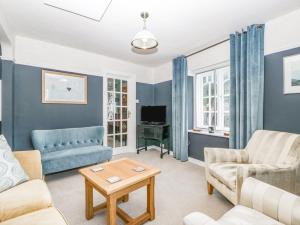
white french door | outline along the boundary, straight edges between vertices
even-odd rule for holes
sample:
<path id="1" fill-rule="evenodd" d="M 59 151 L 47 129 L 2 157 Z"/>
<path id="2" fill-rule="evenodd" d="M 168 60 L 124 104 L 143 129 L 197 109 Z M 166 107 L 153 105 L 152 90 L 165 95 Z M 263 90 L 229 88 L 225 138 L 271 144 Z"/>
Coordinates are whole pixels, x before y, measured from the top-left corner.
<path id="1" fill-rule="evenodd" d="M 104 118 L 103 122 L 105 129 L 105 133 L 104 144 L 108 146 L 113 148 L 113 154 L 118 154 L 128 152 L 135 151 L 136 147 L 136 115 L 135 117 L 136 106 L 135 102 L 136 96 L 136 88 L 135 79 L 128 76 L 120 76 L 112 74 L 108 74 L 104 77 L 103 100 L 103 118 Z"/>

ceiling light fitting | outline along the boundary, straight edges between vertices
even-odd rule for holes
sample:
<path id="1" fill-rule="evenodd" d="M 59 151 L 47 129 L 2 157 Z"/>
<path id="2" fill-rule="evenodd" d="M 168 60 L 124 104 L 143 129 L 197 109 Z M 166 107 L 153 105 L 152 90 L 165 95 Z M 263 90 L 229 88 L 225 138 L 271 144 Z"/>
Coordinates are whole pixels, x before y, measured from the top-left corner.
<path id="1" fill-rule="evenodd" d="M 131 44 L 134 48 L 141 49 L 145 50 L 152 49 L 156 48 L 158 46 L 158 42 L 154 35 L 148 30 L 147 29 L 146 24 L 146 20 L 149 16 L 149 13 L 147 12 L 142 12 L 141 14 L 142 20 L 143 18 L 144 24 L 143 29 L 135 35 L 131 43 Z"/>

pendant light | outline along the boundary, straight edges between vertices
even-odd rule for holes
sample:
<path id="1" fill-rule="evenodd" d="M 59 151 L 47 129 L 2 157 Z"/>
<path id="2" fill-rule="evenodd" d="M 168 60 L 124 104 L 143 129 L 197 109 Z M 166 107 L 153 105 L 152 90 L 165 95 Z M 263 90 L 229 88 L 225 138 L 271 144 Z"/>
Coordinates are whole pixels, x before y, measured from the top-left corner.
<path id="1" fill-rule="evenodd" d="M 147 29 L 146 24 L 146 20 L 149 16 L 149 13 L 147 12 L 143 12 L 142 11 L 141 16 L 144 22 L 144 25 L 142 30 L 136 34 L 131 43 L 131 44 L 134 48 L 146 50 L 149 49 L 153 49 L 157 47 L 158 46 L 158 42 L 154 35 L 149 31 Z"/>

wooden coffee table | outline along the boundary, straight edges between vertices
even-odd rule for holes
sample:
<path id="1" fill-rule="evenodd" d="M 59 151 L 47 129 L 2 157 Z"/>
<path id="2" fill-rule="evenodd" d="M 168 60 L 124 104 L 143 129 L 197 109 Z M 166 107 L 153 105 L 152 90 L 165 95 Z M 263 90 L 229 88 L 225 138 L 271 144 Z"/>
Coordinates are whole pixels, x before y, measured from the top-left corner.
<path id="1" fill-rule="evenodd" d="M 94 213 L 106 208 L 107 208 L 107 225 L 116 225 L 116 218 L 117 214 L 127 225 L 141 224 L 149 220 L 154 220 L 155 218 L 154 190 L 155 180 L 155 176 L 161 172 L 160 170 L 137 161 L 126 158 L 121 159 L 93 166 L 81 169 L 79 171 L 85 178 L 86 215 L 87 220 L 93 219 Z M 129 199 L 129 193 L 134 191 L 147 185 L 147 205 L 146 212 L 135 218 L 128 215 L 125 211 L 118 207 L 117 203 L 120 201 L 127 202 Z M 106 198 L 106 202 L 96 206 L 93 205 L 93 189 L 97 190 L 100 193 Z M 112 176 L 119 176 L 122 180 L 113 184 L 109 183 L 106 179 Z M 90 169 L 101 166 L 104 170 L 98 172 L 94 172 Z M 132 169 L 139 166 L 146 169 L 142 172 L 137 172 Z"/>

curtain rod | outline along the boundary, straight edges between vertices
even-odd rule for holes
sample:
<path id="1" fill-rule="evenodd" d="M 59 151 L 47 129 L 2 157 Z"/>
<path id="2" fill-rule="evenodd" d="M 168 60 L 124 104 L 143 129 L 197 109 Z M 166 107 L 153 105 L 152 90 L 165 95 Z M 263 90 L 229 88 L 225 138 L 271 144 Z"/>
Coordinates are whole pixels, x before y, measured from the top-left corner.
<path id="1" fill-rule="evenodd" d="M 226 39 L 217 43 L 214 44 L 205 48 L 192 53 L 184 57 L 187 58 L 194 55 L 209 49 L 221 44 L 230 40 L 229 38 L 227 39 Z"/>

